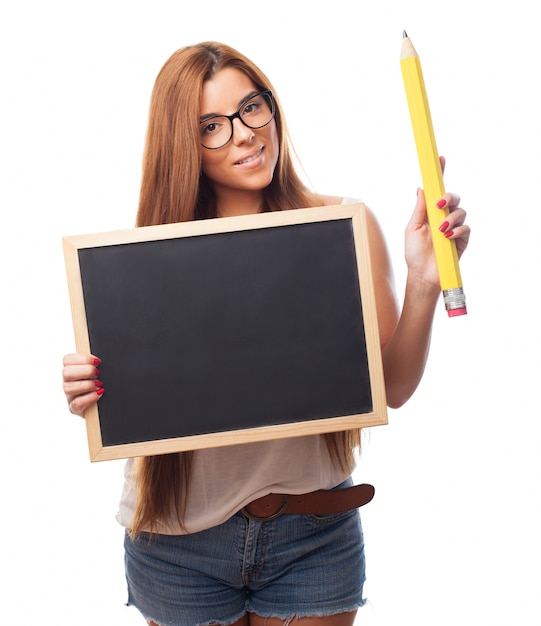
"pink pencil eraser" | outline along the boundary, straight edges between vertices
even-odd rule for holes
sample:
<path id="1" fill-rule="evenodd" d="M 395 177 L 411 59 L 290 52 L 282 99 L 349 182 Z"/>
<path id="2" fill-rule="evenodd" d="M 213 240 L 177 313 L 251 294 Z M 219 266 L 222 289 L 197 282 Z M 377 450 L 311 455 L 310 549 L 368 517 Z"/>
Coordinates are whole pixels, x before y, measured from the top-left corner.
<path id="1" fill-rule="evenodd" d="M 452 309 L 448 310 L 448 316 L 451 317 L 466 315 L 467 313 L 466 307 L 464 307 L 460 308 Z"/>

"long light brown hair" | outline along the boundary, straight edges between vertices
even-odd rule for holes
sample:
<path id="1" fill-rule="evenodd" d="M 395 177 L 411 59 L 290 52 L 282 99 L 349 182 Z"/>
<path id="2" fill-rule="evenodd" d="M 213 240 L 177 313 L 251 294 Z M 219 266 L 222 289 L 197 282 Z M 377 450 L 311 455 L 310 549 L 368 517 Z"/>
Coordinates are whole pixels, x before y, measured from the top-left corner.
<path id="1" fill-rule="evenodd" d="M 276 108 L 275 120 L 279 139 L 279 157 L 272 181 L 264 192 L 264 210 L 271 211 L 322 205 L 322 198 L 307 189 L 296 172 L 292 157 L 293 153 L 280 102 L 270 81 L 250 60 L 232 48 L 217 42 L 207 42 L 179 49 L 169 59 L 158 74 L 152 93 L 144 154 L 140 199 L 136 222 L 137 227 L 216 217 L 215 197 L 211 181 L 202 173 L 199 126 L 200 102 L 203 84 L 221 70 L 227 67 L 237 68 L 249 77 L 258 90 L 272 90 Z M 137 501 L 131 532 L 135 534 L 142 530 L 156 531 L 158 521 L 167 523 L 173 513 L 182 528 L 189 489 L 192 452 L 181 453 L 138 458 L 136 463 Z M 324 435 L 332 460 L 348 472 L 353 468 L 354 452 L 360 442 L 359 430 Z"/>

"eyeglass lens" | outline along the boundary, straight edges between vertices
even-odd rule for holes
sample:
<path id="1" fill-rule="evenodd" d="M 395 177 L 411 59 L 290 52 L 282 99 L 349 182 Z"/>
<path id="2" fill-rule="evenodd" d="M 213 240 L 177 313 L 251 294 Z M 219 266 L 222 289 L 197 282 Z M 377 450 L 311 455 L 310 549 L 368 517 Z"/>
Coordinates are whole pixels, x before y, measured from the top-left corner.
<path id="1" fill-rule="evenodd" d="M 266 126 L 272 119 L 274 115 L 274 104 L 270 92 L 263 92 L 255 95 L 242 105 L 236 113 L 230 116 L 216 116 L 203 121 L 200 125 L 200 141 L 203 146 L 210 149 L 216 149 L 224 146 L 231 140 L 233 133 L 233 120 L 238 117 L 247 128 L 257 129 Z"/>

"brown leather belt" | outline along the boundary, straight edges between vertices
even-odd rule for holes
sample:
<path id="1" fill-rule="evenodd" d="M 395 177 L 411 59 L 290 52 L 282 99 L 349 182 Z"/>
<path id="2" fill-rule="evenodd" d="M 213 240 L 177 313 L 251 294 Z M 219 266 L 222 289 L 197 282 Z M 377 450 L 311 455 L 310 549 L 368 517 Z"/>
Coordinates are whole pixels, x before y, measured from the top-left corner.
<path id="1" fill-rule="evenodd" d="M 332 490 L 320 490 L 305 494 L 296 495 L 288 494 L 269 494 L 253 501 L 246 505 L 241 511 L 247 518 L 261 522 L 275 519 L 284 514 L 311 514 L 316 515 L 338 513 L 360 507 L 371 501 L 375 492 L 374 487 L 368 483 L 355 486 Z"/>

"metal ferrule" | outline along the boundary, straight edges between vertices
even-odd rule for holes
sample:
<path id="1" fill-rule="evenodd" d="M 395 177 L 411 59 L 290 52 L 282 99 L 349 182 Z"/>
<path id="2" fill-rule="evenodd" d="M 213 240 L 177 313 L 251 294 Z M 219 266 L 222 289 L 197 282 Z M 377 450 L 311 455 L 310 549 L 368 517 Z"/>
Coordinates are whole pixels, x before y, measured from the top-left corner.
<path id="1" fill-rule="evenodd" d="M 462 287 L 459 287 L 442 291 L 445 305 L 447 311 L 457 309 L 461 309 L 466 307 L 466 301 L 463 289 Z"/>

